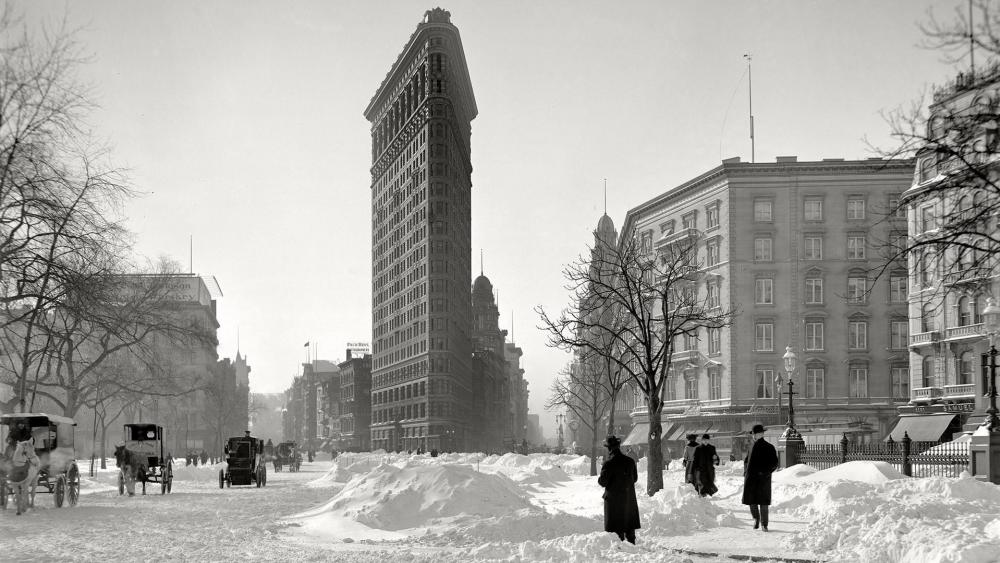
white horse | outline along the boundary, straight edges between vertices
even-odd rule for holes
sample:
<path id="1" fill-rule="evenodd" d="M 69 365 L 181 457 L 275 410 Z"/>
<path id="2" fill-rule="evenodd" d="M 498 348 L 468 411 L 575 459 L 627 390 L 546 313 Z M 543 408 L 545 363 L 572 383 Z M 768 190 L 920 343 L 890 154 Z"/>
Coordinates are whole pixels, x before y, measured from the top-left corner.
<path id="1" fill-rule="evenodd" d="M 18 441 L 11 457 L 10 468 L 7 478 L 15 495 L 15 499 L 17 510 L 17 516 L 27 511 L 29 503 L 32 507 L 40 469 L 40 460 L 35 451 L 33 437 L 27 440 Z"/>

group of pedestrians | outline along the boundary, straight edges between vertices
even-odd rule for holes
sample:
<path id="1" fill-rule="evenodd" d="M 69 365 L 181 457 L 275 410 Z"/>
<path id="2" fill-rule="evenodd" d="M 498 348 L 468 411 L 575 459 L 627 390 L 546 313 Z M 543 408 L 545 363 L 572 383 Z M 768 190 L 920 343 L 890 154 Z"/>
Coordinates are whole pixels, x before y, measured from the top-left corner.
<path id="1" fill-rule="evenodd" d="M 718 490 L 715 484 L 715 467 L 721 463 L 715 447 L 711 442 L 711 435 L 706 433 L 699 438 L 695 433 L 687 435 L 688 442 L 685 448 L 683 463 L 685 470 L 685 481 L 693 485 L 698 493 L 702 496 L 713 496 Z"/>
<path id="2" fill-rule="evenodd" d="M 608 454 L 602 466 L 598 482 L 603 488 L 605 531 L 616 533 L 620 539 L 635 544 L 635 531 L 641 527 L 635 489 L 638 476 L 636 460 L 622 452 L 620 439 L 612 435 L 607 437 L 604 445 L 608 450 Z M 765 428 L 760 424 L 755 424 L 750 431 L 751 443 L 744 460 L 744 484 L 741 503 L 749 506 L 754 522 L 754 528 L 767 532 L 769 521 L 768 509 L 771 502 L 771 475 L 780 465 L 775 447 L 764 439 Z M 718 490 L 715 484 L 715 467 L 719 465 L 720 461 L 709 434 L 703 434 L 699 442 L 696 434 L 687 435 L 688 442 L 684 455 L 685 481 L 693 485 L 702 497 L 714 495 Z"/>

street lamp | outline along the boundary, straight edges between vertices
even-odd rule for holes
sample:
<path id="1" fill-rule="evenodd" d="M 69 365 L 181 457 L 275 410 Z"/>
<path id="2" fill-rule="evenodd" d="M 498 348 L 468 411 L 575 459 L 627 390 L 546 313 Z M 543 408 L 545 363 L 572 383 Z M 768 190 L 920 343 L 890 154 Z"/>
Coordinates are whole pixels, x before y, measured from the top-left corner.
<path id="1" fill-rule="evenodd" d="M 793 387 L 794 383 L 792 378 L 797 366 L 797 357 L 791 346 L 787 346 L 785 354 L 783 356 L 785 371 L 787 375 L 789 402 L 789 414 L 786 426 L 789 428 L 794 428 L 794 424 Z M 779 403 L 779 416 L 780 414 L 780 401 Z M 779 398 L 781 392 L 779 387 Z"/>
<path id="2" fill-rule="evenodd" d="M 997 416 L 996 361 L 997 355 L 996 342 L 1000 332 L 1000 308 L 990 296 L 983 311 L 985 328 L 989 338 L 990 346 L 990 383 L 988 393 L 991 406 L 987 410 L 987 427 L 990 432 L 1000 432 L 1000 421 Z"/>
<path id="3" fill-rule="evenodd" d="M 563 428 L 563 424 L 565 420 L 565 414 L 561 413 L 556 415 L 557 429 L 557 445 L 559 453 L 563 453 L 564 443 Z"/>

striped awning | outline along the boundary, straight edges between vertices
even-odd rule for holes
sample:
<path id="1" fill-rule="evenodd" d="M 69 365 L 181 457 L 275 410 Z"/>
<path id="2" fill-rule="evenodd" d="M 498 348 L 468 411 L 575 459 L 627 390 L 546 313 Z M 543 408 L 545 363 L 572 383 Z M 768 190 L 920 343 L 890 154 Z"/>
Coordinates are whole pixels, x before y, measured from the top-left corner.
<path id="1" fill-rule="evenodd" d="M 886 438 L 898 441 L 902 440 L 905 433 L 912 441 L 940 441 L 955 418 L 954 414 L 938 414 L 911 416 L 904 416 L 900 418 L 896 425 Z"/>

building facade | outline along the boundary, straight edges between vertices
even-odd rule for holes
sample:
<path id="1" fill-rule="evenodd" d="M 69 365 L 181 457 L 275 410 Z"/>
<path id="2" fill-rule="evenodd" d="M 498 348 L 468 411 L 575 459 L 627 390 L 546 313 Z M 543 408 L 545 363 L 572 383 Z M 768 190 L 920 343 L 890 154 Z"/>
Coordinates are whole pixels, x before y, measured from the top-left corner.
<path id="1" fill-rule="evenodd" d="M 998 150 L 996 120 L 1000 68 L 996 66 L 964 74 L 934 92 L 923 147 L 918 153 L 911 187 L 903 195 L 900 213 L 907 215 L 911 266 L 908 279 L 910 323 L 910 402 L 900 408 L 901 420 L 893 436 L 906 431 L 915 440 L 946 440 L 963 430 L 972 430 L 984 420 L 989 386 L 989 342 L 983 315 L 988 297 L 996 298 L 996 237 L 995 206 Z"/>
<path id="2" fill-rule="evenodd" d="M 345 362 L 339 364 L 339 396 L 340 402 L 338 428 L 335 441 L 331 441 L 332 447 L 340 451 L 367 451 L 371 449 L 370 421 L 371 417 L 371 354 L 363 354 L 357 357 L 352 357 L 352 351 L 348 350 Z"/>
<path id="3" fill-rule="evenodd" d="M 428 10 L 363 113 L 371 124 L 372 148 L 371 185 L 372 209 L 372 408 L 371 441 L 374 448 L 402 449 L 405 442 L 427 449 L 462 450 L 471 446 L 472 365 L 471 330 L 471 121 L 478 115 L 460 35 L 446 10 Z"/>
<path id="4" fill-rule="evenodd" d="M 648 249 L 664 248 L 684 236 L 698 239 L 699 295 L 709 302 L 738 311 L 732 326 L 706 330 L 678 344 L 664 390 L 664 438 L 675 445 L 685 434 L 707 432 L 724 437 L 739 435 L 755 423 L 782 427 L 787 416 L 786 378 L 782 358 L 789 345 L 799 358 L 794 378 L 796 423 L 808 443 L 839 440 L 843 432 L 860 441 L 880 439 L 896 420 L 896 407 L 909 400 L 909 348 L 905 262 L 890 263 L 887 275 L 875 276 L 887 259 L 882 251 L 894 238 L 906 235 L 905 219 L 894 213 L 901 195 L 911 185 L 912 162 L 829 159 L 817 162 L 798 162 L 795 157 L 779 157 L 775 163 L 744 163 L 733 159 L 627 212 L 621 236 L 635 236 Z M 633 411 L 636 438 L 648 432 L 645 404 Z"/>

